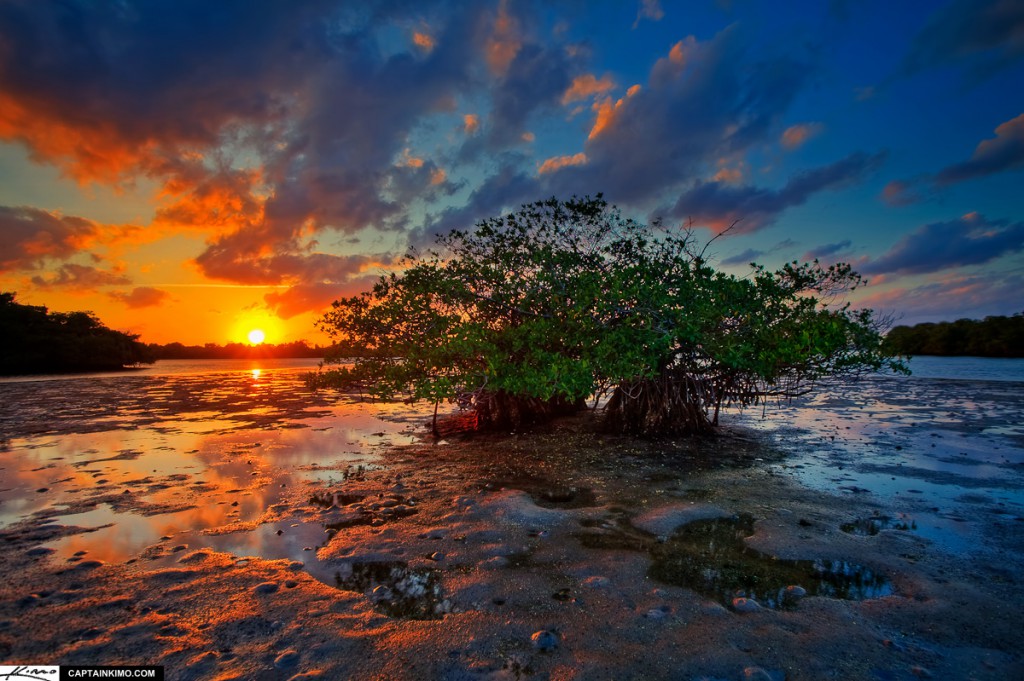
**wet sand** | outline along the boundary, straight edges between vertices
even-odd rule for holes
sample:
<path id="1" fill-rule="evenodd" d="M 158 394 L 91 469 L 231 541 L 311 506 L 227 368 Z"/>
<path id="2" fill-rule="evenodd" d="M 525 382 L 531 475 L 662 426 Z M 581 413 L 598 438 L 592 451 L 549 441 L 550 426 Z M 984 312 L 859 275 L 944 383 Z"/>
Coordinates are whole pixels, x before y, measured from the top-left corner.
<path id="1" fill-rule="evenodd" d="M 767 412 L 729 413 L 719 438 L 647 442 L 598 434 L 591 416 L 564 420 L 533 432 L 468 437 L 455 428 L 438 444 L 420 439 L 429 410 L 354 404 L 343 396 L 304 394 L 292 372 L 3 385 L 0 502 L 0 663 L 162 664 L 169 679 L 1024 679 L 1021 562 L 1024 552 L 1024 391 L 1015 383 L 881 379 L 833 387 L 815 398 Z"/>

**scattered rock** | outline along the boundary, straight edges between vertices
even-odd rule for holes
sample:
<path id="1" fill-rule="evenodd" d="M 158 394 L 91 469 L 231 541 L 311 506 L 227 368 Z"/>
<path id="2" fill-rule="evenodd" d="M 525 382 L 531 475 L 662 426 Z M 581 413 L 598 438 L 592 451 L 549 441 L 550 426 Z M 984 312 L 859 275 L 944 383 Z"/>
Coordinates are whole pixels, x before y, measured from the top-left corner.
<path id="1" fill-rule="evenodd" d="M 254 592 L 258 594 L 269 594 L 274 593 L 278 591 L 279 587 L 277 583 L 267 581 L 269 582 L 264 582 L 258 585 L 254 588 Z"/>
<path id="2" fill-rule="evenodd" d="M 649 619 L 657 620 L 665 618 L 670 614 L 672 610 L 671 606 L 666 605 L 662 605 L 658 607 L 649 609 L 643 616 Z"/>
<path id="3" fill-rule="evenodd" d="M 82 570 L 89 570 L 97 568 L 105 565 L 105 561 L 94 559 L 79 562 L 75 569 Z"/>
<path id="4" fill-rule="evenodd" d="M 289 669 L 297 665 L 300 659 L 300 655 L 295 649 L 291 649 L 279 655 L 274 661 L 274 666 L 278 669 Z"/>
<path id="5" fill-rule="evenodd" d="M 541 630 L 536 632 L 530 637 L 534 648 L 541 652 L 549 652 L 554 650 L 559 647 L 560 641 L 559 637 L 556 632 L 549 630 Z"/>
<path id="6" fill-rule="evenodd" d="M 735 612 L 742 613 L 748 613 L 757 611 L 761 609 L 761 606 L 755 600 L 744 597 L 735 597 L 732 602 L 732 607 Z"/>
<path id="7" fill-rule="evenodd" d="M 807 591 L 803 587 L 796 585 L 788 585 L 784 591 L 784 597 L 790 599 L 797 599 L 805 597 L 807 595 Z"/>
<path id="8" fill-rule="evenodd" d="M 43 556 L 55 553 L 54 549 L 46 547 L 35 547 L 28 550 L 25 554 L 31 557 L 36 557 Z"/>

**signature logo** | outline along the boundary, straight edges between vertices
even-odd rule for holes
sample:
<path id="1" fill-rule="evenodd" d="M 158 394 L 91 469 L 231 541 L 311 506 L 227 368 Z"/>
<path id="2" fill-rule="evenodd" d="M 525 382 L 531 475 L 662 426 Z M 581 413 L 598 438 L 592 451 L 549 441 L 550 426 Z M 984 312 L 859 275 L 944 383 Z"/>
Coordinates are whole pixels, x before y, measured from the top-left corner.
<path id="1" fill-rule="evenodd" d="M 19 665 L 17 666 L 0 666 L 0 681 L 17 680 L 48 681 L 52 681 L 59 678 L 59 666 L 43 666 Z"/>

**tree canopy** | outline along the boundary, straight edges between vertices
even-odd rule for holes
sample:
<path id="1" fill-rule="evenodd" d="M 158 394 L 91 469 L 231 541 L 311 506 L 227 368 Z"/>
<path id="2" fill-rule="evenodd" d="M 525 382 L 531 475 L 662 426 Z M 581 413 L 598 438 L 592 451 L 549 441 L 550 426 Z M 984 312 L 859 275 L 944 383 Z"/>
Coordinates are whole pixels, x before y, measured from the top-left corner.
<path id="1" fill-rule="evenodd" d="M 891 329 L 885 336 L 885 346 L 889 351 L 903 355 L 976 356 L 985 357 L 1024 357 L 1024 314 L 1018 313 L 1012 316 L 990 316 L 982 320 L 961 319 L 953 322 L 923 323 L 912 326 L 898 326 Z"/>
<path id="2" fill-rule="evenodd" d="M 0 295 L 0 375 L 110 370 L 143 363 L 151 363 L 155 360 L 148 348 L 137 340 L 138 336 L 106 328 L 91 312 L 73 312 L 65 313 L 49 312 L 46 307 L 23 305 L 15 301 L 16 293 L 3 291 Z"/>
<path id="3" fill-rule="evenodd" d="M 370 292 L 336 301 L 320 324 L 339 344 L 329 360 L 341 366 L 310 377 L 312 385 L 356 389 L 377 397 L 456 402 L 475 411 L 480 426 L 513 426 L 583 406 L 585 399 L 611 395 L 606 406 L 608 427 L 628 433 L 649 434 L 706 432 L 716 425 L 720 406 L 734 402 L 753 404 L 772 396 L 793 396 L 807 391 L 819 378 L 888 368 L 900 370 L 903 365 L 882 353 L 880 331 L 869 310 L 854 311 L 840 299 L 863 281 L 848 265 L 788 264 L 775 273 L 756 266 L 744 279 L 715 270 L 692 231 L 625 219 L 599 196 L 539 201 L 510 214 L 481 221 L 471 230 L 455 230 L 437 239 L 436 248 L 421 254 L 410 252 L 399 271 L 381 278 Z"/>

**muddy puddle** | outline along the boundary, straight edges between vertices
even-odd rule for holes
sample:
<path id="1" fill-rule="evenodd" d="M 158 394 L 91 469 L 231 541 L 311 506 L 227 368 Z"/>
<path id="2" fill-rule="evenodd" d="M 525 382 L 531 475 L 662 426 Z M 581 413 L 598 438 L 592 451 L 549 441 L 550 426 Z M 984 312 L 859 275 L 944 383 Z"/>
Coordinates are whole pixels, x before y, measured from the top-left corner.
<path id="1" fill-rule="evenodd" d="M 893 593 L 890 580 L 879 572 L 847 561 L 818 558 L 808 559 L 784 559 L 758 551 L 746 545 L 745 540 L 754 534 L 755 518 L 747 513 L 735 517 L 695 520 L 680 527 L 672 535 L 656 537 L 632 527 L 623 516 L 615 522 L 602 521 L 584 523 L 589 529 L 576 535 L 584 547 L 595 549 L 623 549 L 649 553 L 651 562 L 647 576 L 664 584 L 685 587 L 733 609 L 761 607 L 784 609 L 796 607 L 801 597 L 812 596 L 857 601 L 883 597 Z"/>

